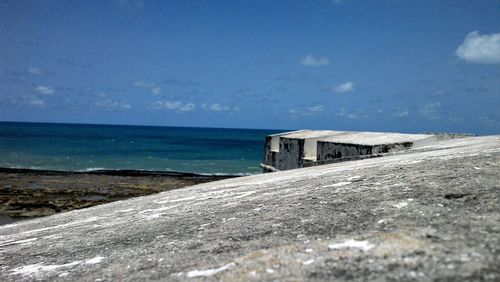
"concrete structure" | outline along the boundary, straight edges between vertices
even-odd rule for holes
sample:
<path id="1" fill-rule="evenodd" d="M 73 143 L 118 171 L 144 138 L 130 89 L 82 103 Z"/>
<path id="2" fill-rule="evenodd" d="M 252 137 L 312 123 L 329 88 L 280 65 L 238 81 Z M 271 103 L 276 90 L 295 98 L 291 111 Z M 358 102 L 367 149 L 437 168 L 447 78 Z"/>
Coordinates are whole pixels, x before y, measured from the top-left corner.
<path id="1" fill-rule="evenodd" d="M 264 151 L 264 156 L 263 163 L 260 165 L 267 165 L 269 170 L 275 169 L 276 166 L 278 162 L 278 158 L 280 154 L 280 137 L 283 136 L 294 133 L 298 133 L 306 130 L 300 130 L 298 131 L 288 132 L 277 134 L 266 136 L 265 140 Z"/>
<path id="2" fill-rule="evenodd" d="M 279 170 L 283 170 L 292 169 L 300 167 L 304 167 L 304 163 L 308 162 L 316 157 L 316 142 L 327 136 L 343 133 L 339 131 L 321 131 L 301 130 L 297 131 L 284 133 L 268 136 L 265 143 L 264 164 Z"/>
<path id="3" fill-rule="evenodd" d="M 411 134 L 368 132 L 331 131 L 327 130 L 316 131 L 307 130 L 298 130 L 300 131 L 282 133 L 266 137 L 264 157 L 261 166 L 265 172 L 293 169 L 323 164 L 356 159 L 375 157 L 390 153 L 407 149 L 411 147 L 438 141 L 438 139 L 446 139 L 446 137 L 429 134 Z"/>
<path id="4" fill-rule="evenodd" d="M 332 281 L 500 281 L 500 136 L 486 136 L 440 141 L 389 156 L 223 180 L 102 205 L 8 225 L 0 226 L 0 281 Z"/>

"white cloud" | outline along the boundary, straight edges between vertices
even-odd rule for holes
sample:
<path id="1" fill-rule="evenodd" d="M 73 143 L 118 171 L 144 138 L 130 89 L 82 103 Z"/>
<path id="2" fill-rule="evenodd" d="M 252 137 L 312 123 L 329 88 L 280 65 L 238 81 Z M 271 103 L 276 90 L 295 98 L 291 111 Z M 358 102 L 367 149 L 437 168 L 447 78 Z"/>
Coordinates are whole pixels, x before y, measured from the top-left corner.
<path id="1" fill-rule="evenodd" d="M 140 88 L 149 89 L 152 94 L 155 95 L 160 95 L 162 92 L 162 88 L 156 84 L 157 83 L 142 81 L 136 81 L 133 83 L 134 87 Z"/>
<path id="2" fill-rule="evenodd" d="M 43 95 L 50 95 L 54 93 L 55 93 L 55 91 L 52 87 L 46 86 L 38 86 L 33 90 Z"/>
<path id="3" fill-rule="evenodd" d="M 348 119 L 354 119 L 352 120 L 361 119 L 365 119 L 372 118 L 379 115 L 383 114 L 383 110 L 378 109 L 374 111 L 372 111 L 364 109 L 357 109 L 353 111 L 348 111 L 344 108 L 340 108 L 339 112 L 335 114 L 336 116 Z"/>
<path id="4" fill-rule="evenodd" d="M 333 88 L 333 91 L 336 93 L 344 93 L 353 92 L 355 91 L 355 87 L 354 82 L 350 81 L 342 84 L 340 84 L 338 85 Z"/>
<path id="5" fill-rule="evenodd" d="M 312 113 L 316 113 L 320 112 L 324 110 L 324 106 L 322 105 L 319 105 L 315 106 L 307 107 L 307 110 Z"/>
<path id="6" fill-rule="evenodd" d="M 238 112 L 241 110 L 239 106 L 234 106 L 222 105 L 218 103 L 214 103 L 210 104 L 205 103 L 203 104 L 202 105 L 202 109 L 206 111 L 221 112 Z"/>
<path id="7" fill-rule="evenodd" d="M 324 111 L 324 106 L 322 105 L 318 105 L 314 106 L 306 107 L 306 108 L 302 110 L 291 109 L 290 108 L 289 113 L 293 115 L 312 116 Z"/>
<path id="8" fill-rule="evenodd" d="M 127 103 L 122 101 L 118 101 L 110 99 L 106 99 L 106 100 L 99 101 L 94 104 L 99 107 L 105 108 L 108 110 L 113 110 L 118 109 L 127 110 L 132 108 L 132 106 L 131 105 Z"/>
<path id="9" fill-rule="evenodd" d="M 156 109 L 163 109 L 176 111 L 183 112 L 190 112 L 196 110 L 196 108 L 195 104 L 191 103 L 185 103 L 178 101 L 155 101 L 157 102 L 153 103 L 153 108 Z"/>
<path id="10" fill-rule="evenodd" d="M 36 107 L 43 108 L 45 105 L 45 101 L 39 98 L 39 97 L 34 96 L 30 99 L 29 103 L 34 106 Z"/>
<path id="11" fill-rule="evenodd" d="M 397 117 L 407 117 L 409 113 L 407 108 L 405 108 L 397 107 L 392 115 L 392 116 Z"/>
<path id="12" fill-rule="evenodd" d="M 358 113 L 350 113 L 346 115 L 347 118 L 352 119 L 357 119 L 361 118 L 360 114 Z"/>
<path id="13" fill-rule="evenodd" d="M 228 109 L 228 107 L 222 107 L 219 103 L 215 103 L 211 105 L 207 108 L 211 111 L 223 111 Z"/>
<path id="14" fill-rule="evenodd" d="M 134 84 L 135 87 L 144 88 L 152 88 L 156 86 L 154 83 L 151 83 L 143 81 L 135 81 Z"/>
<path id="15" fill-rule="evenodd" d="M 155 95 L 157 95 L 161 94 L 162 90 L 161 87 L 155 87 L 151 89 L 151 93 Z"/>
<path id="16" fill-rule="evenodd" d="M 479 121 L 485 123 L 490 124 L 488 125 L 500 126 L 500 121 L 499 117 L 487 116 L 482 116 L 478 118 Z"/>
<path id="17" fill-rule="evenodd" d="M 340 108 L 338 113 L 335 115 L 342 117 L 346 115 L 347 113 L 346 109 L 344 108 Z"/>
<path id="18" fill-rule="evenodd" d="M 195 110 L 196 108 L 195 104 L 191 103 L 187 103 L 185 104 L 179 108 L 179 111 L 184 112 L 190 112 Z"/>
<path id="19" fill-rule="evenodd" d="M 450 121 L 456 123 L 460 123 L 465 121 L 465 118 L 463 117 L 455 116 L 451 116 L 447 119 Z"/>
<path id="20" fill-rule="evenodd" d="M 466 36 L 462 44 L 456 49 L 455 54 L 461 59 L 469 63 L 490 64 L 500 63 L 500 33 L 482 35 L 477 31 L 473 31 Z"/>
<path id="21" fill-rule="evenodd" d="M 427 119 L 430 120 L 435 120 L 439 119 L 439 114 L 438 112 L 441 105 L 441 103 L 439 102 L 432 102 L 434 103 L 430 103 L 423 105 L 420 106 L 418 112 L 422 117 Z"/>
<path id="22" fill-rule="evenodd" d="M 172 110 L 176 110 L 180 108 L 183 104 L 182 102 L 174 101 L 176 102 L 164 101 L 158 101 L 159 104 L 163 103 L 163 106 L 167 109 Z"/>
<path id="23" fill-rule="evenodd" d="M 28 72 L 33 75 L 37 75 L 38 76 L 43 74 L 43 73 L 39 68 L 32 66 L 31 65 L 28 69 Z"/>
<path id="24" fill-rule="evenodd" d="M 329 65 L 330 63 L 329 59 L 325 57 L 315 57 L 314 55 L 310 54 L 309 54 L 301 60 L 300 63 L 305 66 L 319 67 Z"/>

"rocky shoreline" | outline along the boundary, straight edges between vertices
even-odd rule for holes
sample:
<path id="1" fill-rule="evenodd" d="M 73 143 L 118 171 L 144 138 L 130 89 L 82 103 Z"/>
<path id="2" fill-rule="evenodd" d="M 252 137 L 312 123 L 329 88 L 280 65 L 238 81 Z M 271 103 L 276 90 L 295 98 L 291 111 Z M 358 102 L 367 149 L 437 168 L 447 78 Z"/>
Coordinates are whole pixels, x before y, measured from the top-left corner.
<path id="1" fill-rule="evenodd" d="M 94 206 L 119 200 L 161 192 L 207 182 L 235 177 L 231 175 L 203 175 L 191 173 L 121 170 L 100 170 L 85 172 L 58 171 L 25 169 L 0 168 L 0 224 L 9 223 L 13 220 L 51 215 L 56 213 Z"/>

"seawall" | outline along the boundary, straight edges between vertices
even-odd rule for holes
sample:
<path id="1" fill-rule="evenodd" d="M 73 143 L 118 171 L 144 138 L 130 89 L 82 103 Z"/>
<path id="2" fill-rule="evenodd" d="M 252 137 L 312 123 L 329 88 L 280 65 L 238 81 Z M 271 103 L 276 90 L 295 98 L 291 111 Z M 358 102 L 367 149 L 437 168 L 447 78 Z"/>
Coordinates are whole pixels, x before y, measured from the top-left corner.
<path id="1" fill-rule="evenodd" d="M 217 181 L 19 223 L 0 227 L 0 281 L 40 280 L 79 280 L 88 281 L 121 280 L 125 281 L 148 280 L 191 280 L 195 279 L 236 281 L 309 280 L 473 280 L 498 281 L 500 277 L 498 266 L 500 259 L 500 136 L 486 136 L 442 141 L 389 156 Z"/>

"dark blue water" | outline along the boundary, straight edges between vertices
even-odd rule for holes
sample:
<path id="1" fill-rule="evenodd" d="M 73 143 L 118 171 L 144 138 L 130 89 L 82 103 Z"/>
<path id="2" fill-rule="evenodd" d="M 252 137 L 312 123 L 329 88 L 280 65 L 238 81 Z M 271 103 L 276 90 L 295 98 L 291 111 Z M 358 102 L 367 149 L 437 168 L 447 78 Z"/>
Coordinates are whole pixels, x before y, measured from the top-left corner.
<path id="1" fill-rule="evenodd" d="M 38 123 L 20 123 L 0 122 L 0 167 L 26 168 L 77 171 L 104 169 L 122 169 L 189 172 L 212 174 L 251 174 L 260 173 L 259 164 L 262 159 L 264 136 L 281 131 L 273 130 L 225 129 L 205 128 L 98 125 L 56 124 Z"/>

